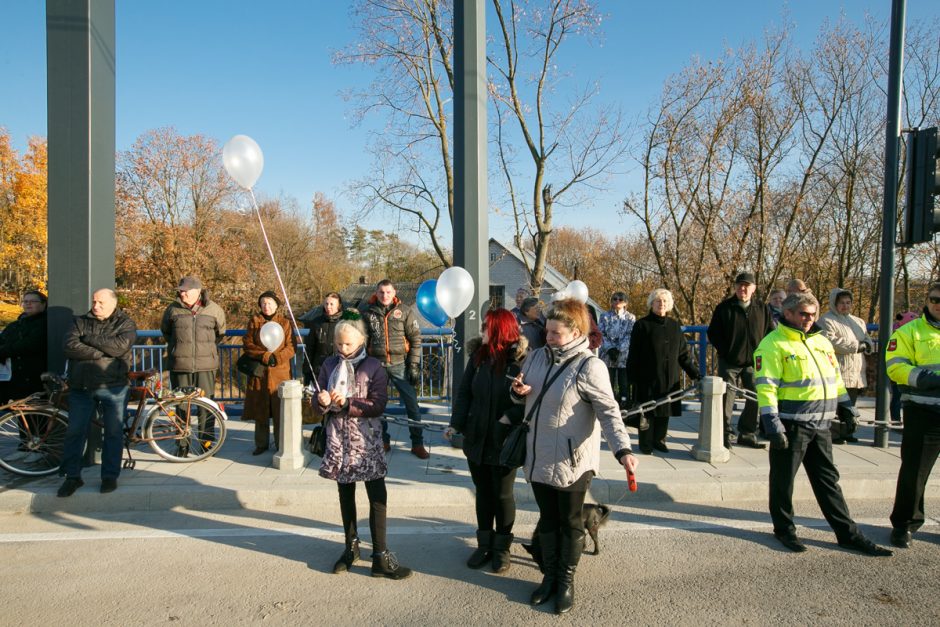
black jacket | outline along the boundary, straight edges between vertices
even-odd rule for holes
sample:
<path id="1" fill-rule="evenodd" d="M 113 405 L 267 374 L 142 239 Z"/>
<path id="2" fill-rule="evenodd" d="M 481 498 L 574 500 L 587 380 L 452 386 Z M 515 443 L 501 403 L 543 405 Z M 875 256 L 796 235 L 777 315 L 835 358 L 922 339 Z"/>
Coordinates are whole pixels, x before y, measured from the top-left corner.
<path id="1" fill-rule="evenodd" d="M 450 426 L 464 435 L 463 450 L 468 460 L 477 464 L 498 465 L 500 449 L 511 427 L 498 422 L 503 415 L 507 416 L 512 424 L 518 424 L 522 422 L 524 406 L 513 402 L 510 396 L 510 381 L 505 375 L 514 376 L 520 372 L 522 360 L 526 353 L 527 341 L 521 336 L 519 342 L 511 348 L 504 372 L 496 372 L 493 364 L 484 362 L 475 367 L 473 355 L 481 345 L 479 339 L 471 340 L 466 347 L 471 356 L 455 396 Z"/>
<path id="2" fill-rule="evenodd" d="M 115 309 L 111 316 L 104 320 L 98 320 L 90 312 L 74 318 L 72 326 L 66 334 L 64 342 L 64 355 L 69 361 L 69 384 L 72 389 L 89 390 L 105 387 L 127 386 L 128 382 L 127 376 L 130 368 L 132 348 L 137 335 L 137 326 L 126 313 L 119 309 Z"/>
<path id="3" fill-rule="evenodd" d="M 740 305 L 736 296 L 732 296 L 716 306 L 707 331 L 708 340 L 714 347 L 720 358 L 731 367 L 744 367 L 753 365 L 753 354 L 762 339 L 774 329 L 774 320 L 769 307 L 757 299 L 752 299 L 746 311 Z"/>
<path id="4" fill-rule="evenodd" d="M 628 379 L 634 390 L 634 398 L 638 403 L 658 399 L 672 392 L 680 389 L 680 367 L 693 379 L 700 379 L 700 374 L 685 337 L 678 322 L 671 318 L 657 316 L 651 313 L 636 322 L 633 328 L 626 366 Z M 681 401 L 677 401 L 669 405 L 658 406 L 653 412 L 654 416 L 660 417 L 681 415 Z"/>
<path id="5" fill-rule="evenodd" d="M 385 366 L 400 364 L 405 361 L 410 367 L 420 364 L 421 350 L 421 330 L 413 307 L 403 305 L 397 296 L 388 308 L 381 305 L 373 294 L 362 313 L 368 334 L 368 354 L 377 359 Z"/>
<path id="6" fill-rule="evenodd" d="M 21 315 L 18 319 L 7 326 L 0 334 L 0 362 L 11 359 L 12 377 L 10 381 L 0 383 L 0 403 L 5 403 L 10 400 L 17 400 L 44 389 L 40 377 L 47 369 L 47 315 L 45 311 L 31 316 Z"/>
<path id="7" fill-rule="evenodd" d="M 321 311 L 314 317 L 304 323 L 309 332 L 305 340 L 305 350 L 310 363 L 313 368 L 313 373 L 310 372 L 310 366 L 305 362 L 303 366 L 306 375 L 316 378 L 322 365 L 327 358 L 335 354 L 335 344 L 334 337 L 335 327 L 341 318 L 342 312 L 337 312 L 332 318 Z"/>

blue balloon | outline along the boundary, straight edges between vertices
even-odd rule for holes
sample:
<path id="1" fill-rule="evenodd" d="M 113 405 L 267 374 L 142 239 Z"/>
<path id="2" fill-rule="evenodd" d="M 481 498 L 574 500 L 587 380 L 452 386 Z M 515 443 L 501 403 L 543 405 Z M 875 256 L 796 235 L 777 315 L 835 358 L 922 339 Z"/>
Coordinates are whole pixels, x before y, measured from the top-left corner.
<path id="1" fill-rule="evenodd" d="M 433 279 L 425 280 L 419 287 L 416 296 L 416 306 L 421 315 L 433 325 L 438 327 L 442 327 L 448 322 L 449 317 L 439 304 L 436 296 L 437 280 Z"/>

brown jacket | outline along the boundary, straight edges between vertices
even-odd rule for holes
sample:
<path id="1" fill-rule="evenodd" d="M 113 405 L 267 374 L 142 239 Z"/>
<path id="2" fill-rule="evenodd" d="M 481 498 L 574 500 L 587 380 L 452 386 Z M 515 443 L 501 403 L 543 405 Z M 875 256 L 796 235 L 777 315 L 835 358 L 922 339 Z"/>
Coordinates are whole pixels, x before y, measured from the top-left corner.
<path id="1" fill-rule="evenodd" d="M 291 378 L 291 360 L 295 353 L 295 343 L 289 321 L 279 313 L 275 314 L 271 321 L 280 324 L 284 331 L 285 340 L 277 350 L 272 353 L 260 342 L 260 329 L 267 321 L 260 313 L 252 316 L 248 323 L 243 342 L 243 352 L 266 365 L 265 374 L 261 377 L 249 377 L 246 389 L 243 414 L 243 419 L 267 419 L 271 405 L 279 410 L 279 402 L 271 402 L 277 398 L 279 384 Z M 272 367 L 266 367 L 271 355 L 275 356 L 277 364 Z"/>

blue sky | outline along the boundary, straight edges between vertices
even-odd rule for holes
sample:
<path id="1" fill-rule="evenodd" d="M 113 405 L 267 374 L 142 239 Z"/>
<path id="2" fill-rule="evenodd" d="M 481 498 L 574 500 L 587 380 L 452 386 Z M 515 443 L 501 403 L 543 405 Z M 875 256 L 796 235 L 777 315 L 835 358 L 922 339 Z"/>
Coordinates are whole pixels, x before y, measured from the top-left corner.
<path id="1" fill-rule="evenodd" d="M 117 150 L 127 149 L 140 134 L 155 127 L 174 126 L 181 134 L 205 134 L 221 142 L 239 132 L 253 137 L 265 152 L 265 170 L 256 189 L 266 195 L 289 194 L 306 207 L 317 190 L 335 198 L 341 211 L 352 209 L 352 198 L 342 195 L 349 181 L 369 174 L 368 128 L 351 128 L 350 107 L 339 94 L 345 89 L 366 85 L 372 75 L 366 70 L 331 64 L 331 53 L 354 40 L 346 3 L 338 0 L 116 0 L 117 40 Z M 887 24 L 891 0 L 792 0 L 789 4 L 768 0 L 664 0 L 654 3 L 631 0 L 600 0 L 599 7 L 606 15 L 602 41 L 574 42 L 561 60 L 575 78 L 569 84 L 574 88 L 594 80 L 600 81 L 602 101 L 620 102 L 627 117 L 639 116 L 657 97 L 667 76 L 682 69 L 695 54 L 707 59 L 759 37 L 787 11 L 799 45 L 810 46 L 826 19 L 837 20 L 841 12 L 859 24 L 867 12 Z M 38 0 L 3 0 L 0 4 L 0 126 L 7 127 L 17 148 L 23 150 L 30 135 L 46 135 L 45 74 L 45 2 Z M 565 210 L 556 221 L 561 224 L 604 224 L 608 234 L 630 228 L 615 212 L 635 181 L 623 174 L 611 180 L 609 190 L 592 197 L 590 219 L 576 209 Z M 908 21 L 940 16 L 940 4 L 935 0 L 908 0 Z M 504 238 L 508 225 L 491 217 L 491 234 Z"/>

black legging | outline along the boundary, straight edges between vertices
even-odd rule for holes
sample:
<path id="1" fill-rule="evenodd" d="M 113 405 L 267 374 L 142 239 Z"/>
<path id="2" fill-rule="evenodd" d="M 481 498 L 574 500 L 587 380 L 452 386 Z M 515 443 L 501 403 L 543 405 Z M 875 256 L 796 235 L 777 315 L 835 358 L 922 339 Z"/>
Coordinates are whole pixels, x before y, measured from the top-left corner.
<path id="1" fill-rule="evenodd" d="M 383 552 L 387 549 L 386 542 L 386 520 L 387 492 L 384 477 L 370 481 L 364 481 L 370 505 L 369 523 L 373 549 L 376 553 Z M 338 483 L 340 506 L 344 532 L 347 541 L 357 537 L 357 520 L 355 494 L 356 490 L 356 483 Z"/>
<path id="2" fill-rule="evenodd" d="M 611 384 L 615 399 L 619 402 L 623 399 L 630 400 L 630 396 L 628 384 L 627 369 L 623 368 L 609 367 L 609 373 Z"/>
<path id="3" fill-rule="evenodd" d="M 510 534 L 514 525 L 515 515 L 514 486 L 516 470 L 500 466 L 484 464 L 477 464 L 468 460 L 471 477 L 476 488 L 475 505 L 478 529 L 482 531 L 490 531 L 494 529 L 499 534 Z"/>
<path id="4" fill-rule="evenodd" d="M 531 483 L 532 488 L 540 513 L 538 532 L 558 532 L 565 536 L 572 537 L 572 531 L 583 533 L 585 528 L 583 523 L 582 510 L 586 495 L 586 490 L 576 490 L 572 491 L 560 490 L 546 484 L 538 483 Z"/>

